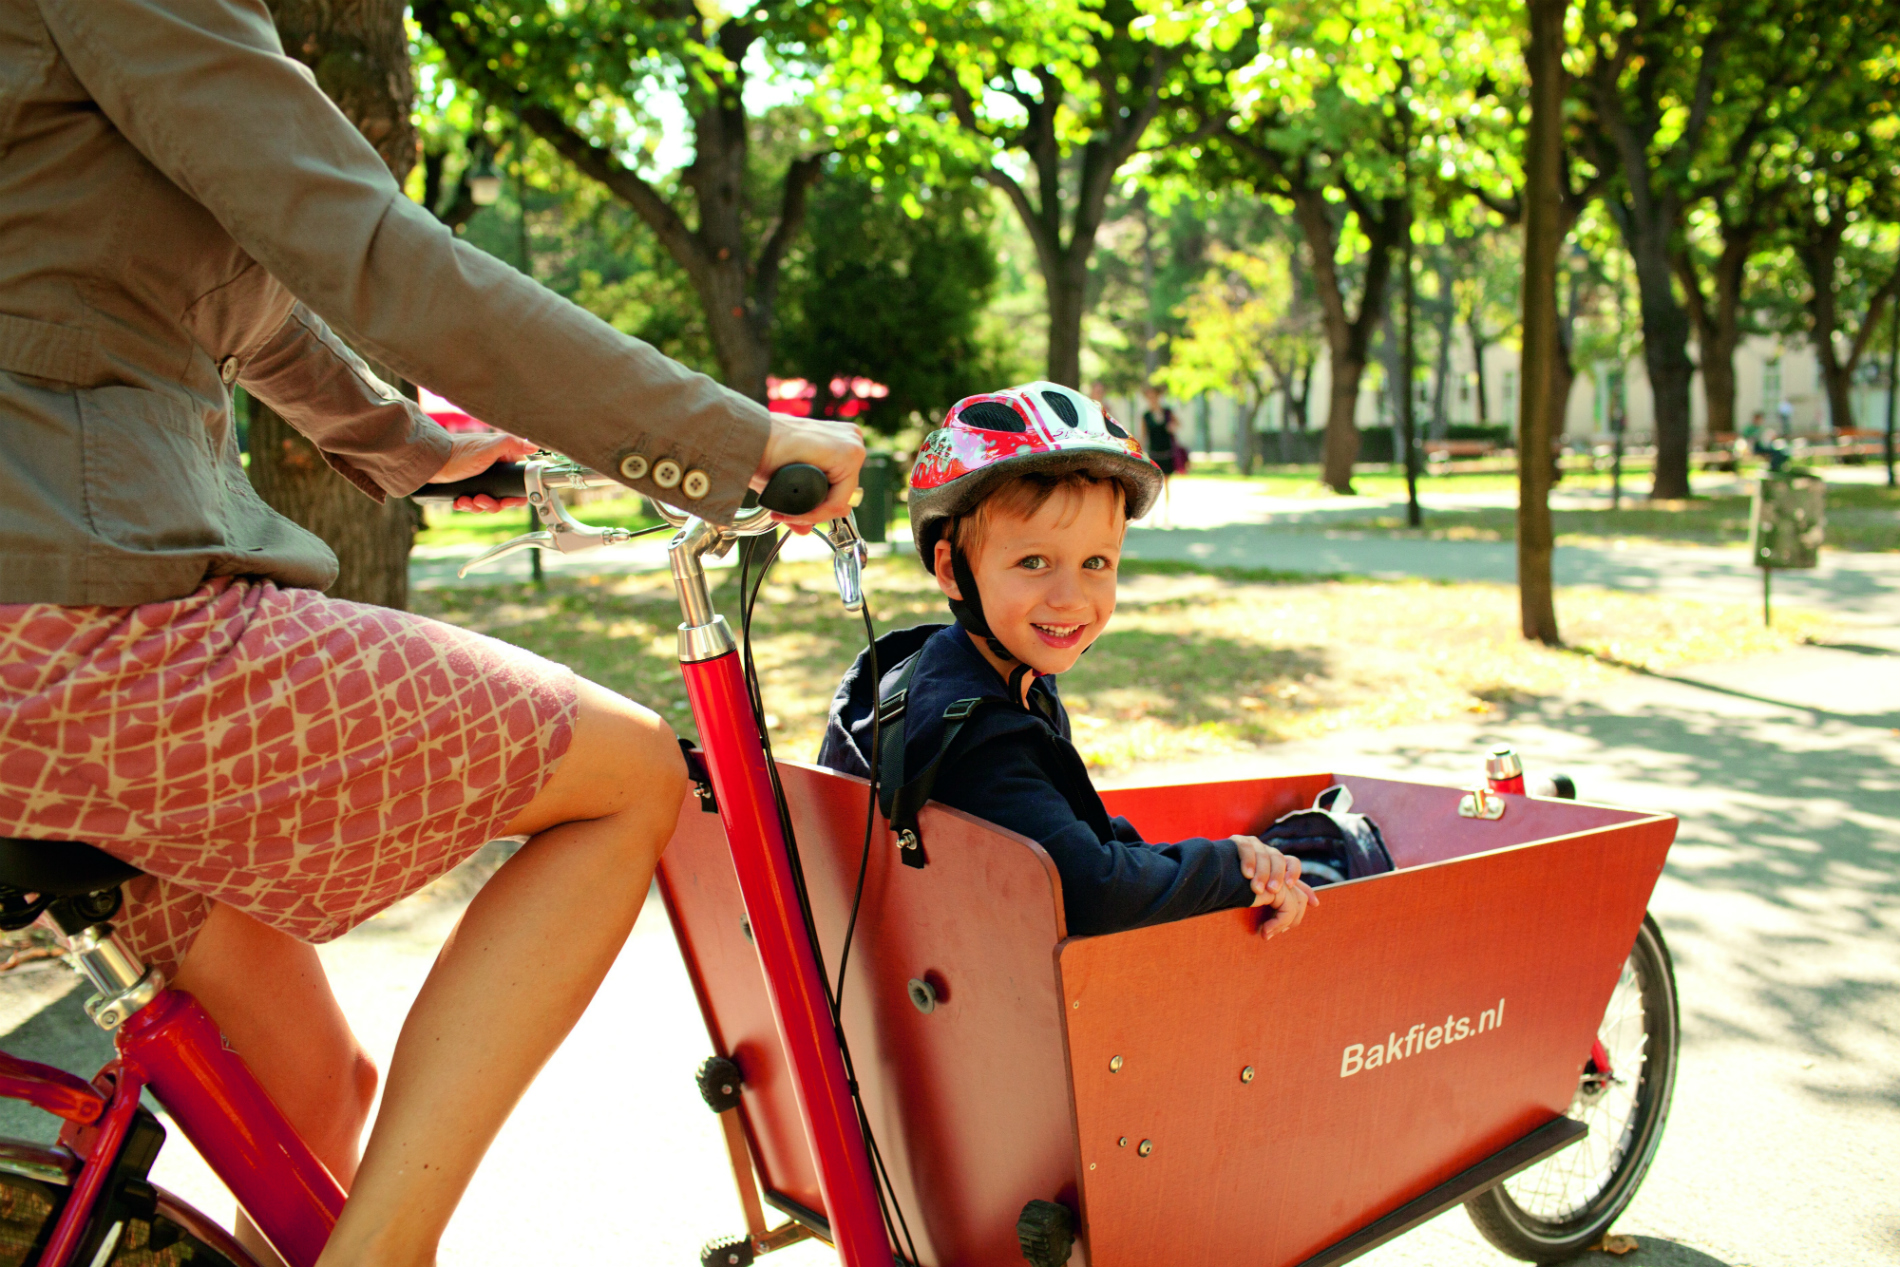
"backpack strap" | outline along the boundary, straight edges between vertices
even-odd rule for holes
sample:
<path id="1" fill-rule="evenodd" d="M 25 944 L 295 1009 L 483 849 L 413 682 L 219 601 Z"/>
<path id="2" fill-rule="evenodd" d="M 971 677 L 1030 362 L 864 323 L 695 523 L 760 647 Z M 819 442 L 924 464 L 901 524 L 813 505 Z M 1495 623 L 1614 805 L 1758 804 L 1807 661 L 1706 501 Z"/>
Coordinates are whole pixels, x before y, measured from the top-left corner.
<path id="1" fill-rule="evenodd" d="M 907 689 L 920 657 L 915 655 L 893 683 L 892 691 L 878 702 L 879 750 L 877 755 L 880 805 L 897 837 L 902 862 L 909 867 L 924 868 L 928 862 L 917 821 L 921 809 L 931 798 L 936 777 L 967 723 L 987 706 L 1002 706 L 1004 701 L 982 697 L 957 700 L 946 708 L 943 715 L 946 726 L 934 757 L 913 777 L 907 777 L 905 766 Z"/>

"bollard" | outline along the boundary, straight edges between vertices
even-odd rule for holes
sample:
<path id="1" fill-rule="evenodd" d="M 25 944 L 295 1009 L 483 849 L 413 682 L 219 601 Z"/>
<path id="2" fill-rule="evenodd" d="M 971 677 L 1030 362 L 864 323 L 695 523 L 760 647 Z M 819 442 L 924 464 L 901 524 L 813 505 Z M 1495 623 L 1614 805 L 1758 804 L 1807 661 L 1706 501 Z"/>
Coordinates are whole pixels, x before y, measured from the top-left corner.
<path id="1" fill-rule="evenodd" d="M 892 513 L 897 475 L 897 467 L 892 454 L 874 451 L 867 453 L 859 475 L 859 484 L 864 496 L 855 509 L 859 533 L 866 542 L 881 543 L 888 541 L 888 528 Z"/>

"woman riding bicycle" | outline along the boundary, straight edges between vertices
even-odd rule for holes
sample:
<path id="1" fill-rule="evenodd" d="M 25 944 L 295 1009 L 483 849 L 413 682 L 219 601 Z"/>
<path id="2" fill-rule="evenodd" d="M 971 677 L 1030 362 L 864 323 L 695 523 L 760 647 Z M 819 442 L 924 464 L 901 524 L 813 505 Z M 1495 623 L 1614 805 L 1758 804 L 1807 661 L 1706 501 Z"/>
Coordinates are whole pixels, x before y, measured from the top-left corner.
<path id="1" fill-rule="evenodd" d="M 380 381 L 342 341 L 493 420 L 703 517 L 723 521 L 779 465 L 812 462 L 834 486 L 808 523 L 843 513 L 864 451 L 853 428 L 781 418 L 681 367 L 472 249 L 403 195 L 376 154 L 283 51 L 262 0 L 0 0 L 0 835 L 91 843 L 147 872 L 128 886 L 121 934 L 206 1009 L 351 1196 L 320 1263 L 426 1264 L 475 1166 L 523 1089 L 581 1012 L 632 926 L 683 796 L 684 767 L 667 725 L 652 713 L 529 653 L 409 614 L 324 598 L 336 562 L 323 543 L 266 508 L 247 483 L 233 433 L 230 388 L 239 383 L 310 437 L 334 468 L 377 500 L 464 477 L 535 447 L 507 436 L 451 438 Z M 359 1167 L 357 1146 L 377 1077 L 336 1006 L 314 950 L 505 834 L 531 836 L 472 903 L 416 1000 L 390 1066 L 383 1105 Z"/>

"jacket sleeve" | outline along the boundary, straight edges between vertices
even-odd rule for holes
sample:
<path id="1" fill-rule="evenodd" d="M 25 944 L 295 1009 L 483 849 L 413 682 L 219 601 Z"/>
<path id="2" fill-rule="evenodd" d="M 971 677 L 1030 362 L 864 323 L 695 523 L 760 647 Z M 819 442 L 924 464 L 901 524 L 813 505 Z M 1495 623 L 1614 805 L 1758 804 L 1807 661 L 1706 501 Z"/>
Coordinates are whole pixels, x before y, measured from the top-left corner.
<path id="1" fill-rule="evenodd" d="M 270 339 L 243 364 L 238 382 L 316 444 L 328 463 L 375 500 L 413 493 L 442 467 L 449 454 L 450 440 L 446 431 L 382 380 L 313 313 L 300 302 Z"/>
<path id="2" fill-rule="evenodd" d="M 1185 918 L 1215 910 L 1249 905 L 1253 897 L 1232 842 L 1192 839 L 1159 846 L 1099 837 L 1089 824 L 1077 816 L 1043 762 L 1041 744 L 1027 731 L 1000 735 L 946 765 L 933 788 L 937 800 L 1038 841 L 1049 854 L 1060 875 L 1068 929 L 1071 934 L 1095 935 Z"/>
<path id="3" fill-rule="evenodd" d="M 296 62 L 285 56 L 264 0 L 39 0 L 42 16 L 63 57 L 105 115 L 165 176 L 208 209 L 241 247 L 363 354 L 496 424 L 560 450 L 618 479 L 621 460 L 636 453 L 706 472 L 712 490 L 686 507 L 717 522 L 731 519 L 762 456 L 770 415 L 759 405 L 679 365 L 459 240 L 403 194 L 378 156 Z M 659 488 L 648 479 L 625 481 L 643 493 L 677 502 L 683 494 Z"/>

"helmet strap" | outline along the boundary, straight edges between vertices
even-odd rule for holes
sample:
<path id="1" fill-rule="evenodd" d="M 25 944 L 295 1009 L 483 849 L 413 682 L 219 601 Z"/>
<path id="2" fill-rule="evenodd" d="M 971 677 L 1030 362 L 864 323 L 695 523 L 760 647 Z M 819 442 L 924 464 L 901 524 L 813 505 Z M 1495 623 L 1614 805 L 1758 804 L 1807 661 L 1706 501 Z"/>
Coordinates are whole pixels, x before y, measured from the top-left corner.
<path id="1" fill-rule="evenodd" d="M 963 599 L 948 599 L 953 616 L 971 635 L 985 639 L 993 653 L 1000 659 L 1015 662 L 1018 658 L 994 635 L 983 612 L 975 577 L 966 557 L 953 536 L 951 542 L 951 559 L 953 576 Z"/>
<path id="2" fill-rule="evenodd" d="M 1041 675 L 1007 648 L 990 628 L 983 612 L 980 596 L 972 569 L 952 535 L 951 540 L 951 559 L 953 575 L 963 599 L 949 599 L 948 603 L 954 618 L 971 636 L 983 638 L 997 658 L 1015 664 L 1007 680 L 1007 691 L 1012 702 L 1019 703 L 1023 700 L 1023 681 L 1026 676 L 1032 679 Z"/>

